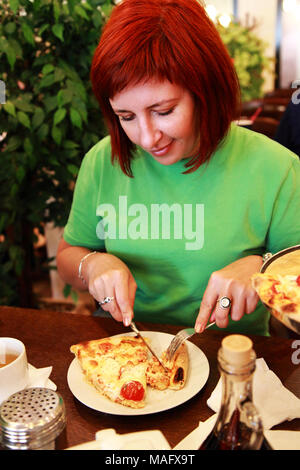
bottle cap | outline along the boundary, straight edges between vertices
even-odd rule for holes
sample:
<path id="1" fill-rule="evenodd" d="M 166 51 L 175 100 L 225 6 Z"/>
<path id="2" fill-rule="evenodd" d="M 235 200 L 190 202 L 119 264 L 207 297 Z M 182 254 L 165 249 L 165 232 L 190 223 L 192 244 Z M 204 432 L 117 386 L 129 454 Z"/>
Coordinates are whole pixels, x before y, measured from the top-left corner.
<path id="1" fill-rule="evenodd" d="M 248 363 L 252 360 L 253 344 L 250 338 L 242 335 L 229 335 L 222 340 L 222 349 L 223 357 L 225 361 L 234 365 L 243 365 Z"/>

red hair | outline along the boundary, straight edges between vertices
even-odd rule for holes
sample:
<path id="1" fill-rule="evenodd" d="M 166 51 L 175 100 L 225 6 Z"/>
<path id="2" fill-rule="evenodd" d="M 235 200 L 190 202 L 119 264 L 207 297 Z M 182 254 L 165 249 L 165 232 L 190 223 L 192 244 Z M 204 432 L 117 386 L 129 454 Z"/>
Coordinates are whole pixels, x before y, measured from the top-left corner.
<path id="1" fill-rule="evenodd" d="M 132 176 L 130 163 L 135 146 L 127 137 L 111 107 L 109 100 L 126 87 L 152 79 L 167 80 L 189 90 L 194 97 L 199 116 L 200 147 L 197 155 L 189 160 L 186 166 L 189 172 L 193 171 L 210 158 L 228 132 L 231 122 L 236 118 L 239 104 L 239 88 L 237 76 L 231 59 L 213 23 L 198 0 L 124 0 L 114 8 L 111 15 L 103 30 L 102 36 L 94 54 L 91 70 L 91 79 L 94 92 L 107 123 L 111 139 L 113 161 L 117 160 L 125 174 Z"/>

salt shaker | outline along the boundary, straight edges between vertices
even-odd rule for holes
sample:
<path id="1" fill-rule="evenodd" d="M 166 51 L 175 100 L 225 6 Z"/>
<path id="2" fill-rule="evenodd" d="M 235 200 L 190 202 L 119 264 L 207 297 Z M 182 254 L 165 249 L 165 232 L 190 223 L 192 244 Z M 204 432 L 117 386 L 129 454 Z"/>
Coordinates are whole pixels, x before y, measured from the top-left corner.
<path id="1" fill-rule="evenodd" d="M 12 395 L 0 405 L 0 440 L 3 447 L 7 449 L 18 450 L 55 450 L 55 440 L 64 429 L 66 422 L 65 406 L 62 398 L 60 394 L 50 389 L 35 387 L 22 390 Z"/>

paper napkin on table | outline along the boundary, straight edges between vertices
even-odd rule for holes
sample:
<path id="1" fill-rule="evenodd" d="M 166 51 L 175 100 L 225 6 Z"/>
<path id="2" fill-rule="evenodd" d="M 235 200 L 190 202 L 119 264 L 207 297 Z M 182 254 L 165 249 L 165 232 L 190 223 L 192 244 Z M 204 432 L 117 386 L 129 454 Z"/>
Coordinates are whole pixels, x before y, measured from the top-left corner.
<path id="1" fill-rule="evenodd" d="M 29 380 L 29 381 L 26 388 L 35 387 L 39 387 L 48 388 L 53 390 L 56 391 L 57 387 L 49 378 L 51 374 L 52 370 L 52 366 L 43 368 L 36 368 L 30 364 L 28 364 Z"/>
<path id="2" fill-rule="evenodd" d="M 120 451 L 129 450 L 171 450 L 170 445 L 160 430 L 153 430 L 136 432 L 125 434 L 118 434 L 113 428 L 101 430 L 96 433 L 96 440 L 68 448 L 65 450 L 122 450 Z"/>
<path id="3" fill-rule="evenodd" d="M 199 426 L 194 430 L 175 446 L 173 450 L 197 450 L 212 430 L 216 421 L 217 413 L 216 413 L 204 422 L 199 421 Z"/>
<path id="4" fill-rule="evenodd" d="M 212 430 L 216 421 L 217 413 L 216 413 L 204 422 L 200 422 L 198 427 L 182 440 L 177 445 L 173 450 L 180 450 L 184 451 L 191 450 L 198 450 L 201 445 Z M 271 430 L 263 432 L 266 438 L 273 450 L 300 450 L 300 431 L 284 431 Z"/>
<path id="5" fill-rule="evenodd" d="M 285 388 L 280 380 L 273 371 L 270 370 L 263 358 L 256 359 L 256 369 L 253 378 L 253 402 L 257 408 L 263 422 L 264 429 L 269 430 L 274 426 L 285 421 L 289 421 L 300 417 L 300 400 L 292 392 Z M 222 383 L 220 379 L 215 389 L 207 402 L 208 406 L 212 409 L 217 412 L 219 409 L 221 401 Z"/>
<path id="6" fill-rule="evenodd" d="M 273 430 L 269 431 L 265 431 L 265 436 L 271 447 L 275 450 L 300 450 L 300 431 L 286 431 Z"/>

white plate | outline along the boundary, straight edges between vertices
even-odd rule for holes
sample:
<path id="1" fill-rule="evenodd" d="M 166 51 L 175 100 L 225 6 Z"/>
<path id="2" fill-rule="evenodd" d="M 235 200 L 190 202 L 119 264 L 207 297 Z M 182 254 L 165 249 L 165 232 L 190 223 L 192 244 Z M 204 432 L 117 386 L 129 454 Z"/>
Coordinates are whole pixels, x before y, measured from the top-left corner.
<path id="1" fill-rule="evenodd" d="M 67 379 L 69 387 L 74 396 L 82 403 L 91 408 L 105 413 L 117 415 L 143 415 L 155 413 L 167 410 L 175 407 L 185 402 L 194 396 L 204 387 L 209 375 L 209 363 L 204 353 L 196 346 L 192 342 L 186 341 L 189 357 L 189 368 L 187 380 L 185 386 L 182 390 L 176 391 L 167 389 L 163 391 L 155 390 L 147 386 L 146 406 L 141 409 L 137 409 L 129 408 L 111 401 L 97 392 L 95 388 L 86 381 L 78 361 L 75 357 L 68 370 Z M 166 333 L 143 331 L 143 336 L 149 339 L 155 352 L 159 355 L 165 350 L 174 336 Z M 125 336 L 134 336 L 136 333 L 130 333 Z"/>

